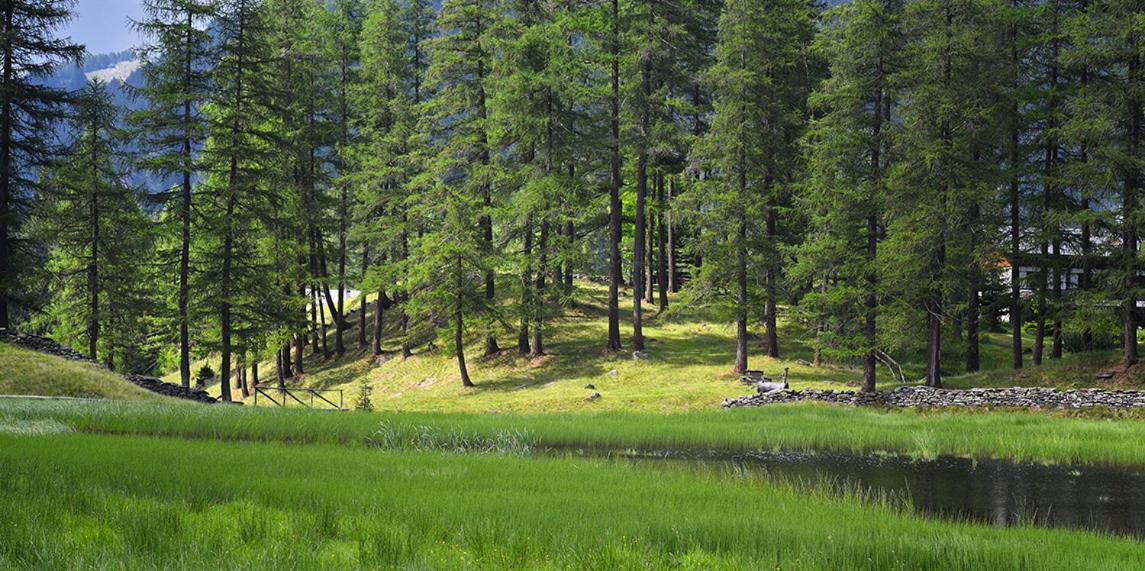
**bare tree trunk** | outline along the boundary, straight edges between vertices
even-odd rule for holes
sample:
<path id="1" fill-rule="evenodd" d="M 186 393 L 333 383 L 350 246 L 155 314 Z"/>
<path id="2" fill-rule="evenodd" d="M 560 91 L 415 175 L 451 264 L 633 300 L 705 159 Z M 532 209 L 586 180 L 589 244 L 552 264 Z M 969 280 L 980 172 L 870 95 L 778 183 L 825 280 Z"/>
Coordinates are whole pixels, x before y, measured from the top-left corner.
<path id="1" fill-rule="evenodd" d="M 657 214 L 656 218 L 657 232 L 657 245 L 658 249 L 657 260 L 657 281 L 659 301 L 659 311 L 662 312 L 668 309 L 668 272 L 666 250 L 667 252 L 667 231 L 665 225 L 665 213 L 666 207 L 664 178 L 662 174 L 657 176 Z"/>
<path id="2" fill-rule="evenodd" d="M 454 302 L 455 332 L 454 336 L 455 348 L 460 375 L 463 386 L 467 387 L 471 387 L 475 386 L 470 378 L 465 361 L 463 336 L 464 332 L 463 315 L 462 302 L 463 304 L 462 293 L 464 291 L 463 268 L 460 256 L 456 262 L 456 284 L 455 297 Z"/>
<path id="3" fill-rule="evenodd" d="M 364 288 L 361 289 L 359 303 L 359 315 L 358 344 L 360 350 L 367 345 L 366 325 L 367 319 L 367 294 Z M 363 246 L 362 267 L 362 276 L 364 280 L 369 261 L 369 244 Z"/>
<path id="4" fill-rule="evenodd" d="M 609 157 L 610 155 L 609 214 L 610 237 L 609 242 L 609 285 L 608 330 L 607 350 L 618 351 L 622 350 L 619 322 L 619 290 L 622 279 L 620 244 L 622 236 L 622 206 L 620 198 L 621 180 L 619 67 L 620 61 L 620 29 L 619 0 L 611 0 L 611 21 L 610 52 L 611 72 Z M 6 309 L 3 322 L 1 325 L 7 326 Z"/>
<path id="5" fill-rule="evenodd" d="M 766 294 L 764 319 L 766 328 L 766 338 L 765 347 L 767 356 L 771 358 L 780 358 L 777 329 L 777 288 L 778 274 L 775 261 L 768 261 L 766 273 Z M 768 238 L 773 244 L 778 235 L 777 228 L 777 213 L 774 206 L 769 206 L 767 212 L 766 230 Z"/>
<path id="6" fill-rule="evenodd" d="M 637 148 L 637 177 L 635 205 L 635 232 L 633 252 L 633 346 L 636 351 L 643 351 L 645 347 L 642 329 L 643 308 L 642 303 L 645 292 L 645 244 L 647 225 L 645 209 L 648 183 L 648 153 L 645 145 L 642 141 Z M 650 71 L 646 63 L 642 68 L 642 90 L 647 98 L 650 94 Z M 649 119 L 646 105 L 641 114 L 642 137 L 647 133 Z"/>
<path id="7" fill-rule="evenodd" d="M 655 198 L 655 176 L 653 176 L 650 195 L 646 195 L 646 212 L 647 230 L 645 236 L 646 251 L 644 291 L 644 301 L 650 305 L 655 301 L 654 295 L 656 271 L 655 252 L 656 247 L 655 240 L 656 235 L 655 222 L 655 216 L 648 213 L 648 209 L 647 202 Z"/>
<path id="8" fill-rule="evenodd" d="M 383 332 L 383 317 L 384 299 L 385 293 L 383 289 L 378 289 L 378 299 L 376 304 L 372 340 L 372 355 L 375 357 L 382 355 L 381 344 L 381 340 Z"/>
<path id="9" fill-rule="evenodd" d="M 666 219 L 667 247 L 666 257 L 667 263 L 667 287 L 670 292 L 675 293 L 679 292 L 679 285 L 676 262 L 676 245 L 674 213 L 672 207 L 672 203 L 676 190 L 676 185 L 679 178 L 674 176 L 669 179 L 669 183 L 667 191 L 667 211 L 665 214 Z"/>
<path id="10" fill-rule="evenodd" d="M 1122 222 L 1123 275 L 1124 282 L 1122 286 L 1126 296 L 1123 305 L 1123 340 L 1124 352 L 1122 364 L 1127 368 L 1135 365 L 1138 360 L 1137 326 L 1137 298 L 1135 292 L 1137 277 L 1137 230 L 1135 224 L 1137 213 L 1137 194 L 1140 182 L 1136 168 L 1129 168 L 1125 177 L 1121 216 Z M 1139 149 L 1141 122 L 1141 103 L 1135 95 L 1141 86 L 1140 69 L 1139 40 L 1135 31 L 1130 37 L 1130 43 L 1133 48 L 1129 66 L 1129 81 L 1132 86 L 1129 91 L 1134 94 L 1130 96 L 1127 102 L 1128 128 L 1127 154 L 1134 160 L 1139 159 Z"/>
<path id="11" fill-rule="evenodd" d="M 941 304 L 933 301 L 926 306 L 928 329 L 926 385 L 935 388 L 942 388 L 941 371 Z"/>
<path id="12" fill-rule="evenodd" d="M 735 372 L 739 374 L 744 374 L 748 367 L 748 329 L 747 325 L 748 295 L 747 266 L 747 220 L 741 216 L 738 227 L 736 250 L 736 278 L 737 282 L 736 305 L 736 349 Z M 746 176 L 741 167 L 740 180 L 741 192 L 746 190 Z"/>
<path id="13" fill-rule="evenodd" d="M 322 302 L 318 293 L 317 284 L 311 286 L 311 295 L 309 296 L 312 301 L 310 309 L 310 319 L 312 331 L 312 339 L 311 344 L 312 354 L 316 356 L 319 354 L 320 350 L 318 311 Z M 323 327 L 321 334 L 324 339 L 325 332 Z"/>
<path id="14" fill-rule="evenodd" d="M 966 369 L 968 373 L 977 372 L 980 367 L 980 357 L 979 328 L 980 322 L 979 281 L 977 271 L 971 275 L 971 281 L 968 288 L 967 309 L 967 328 Z"/>
<path id="15" fill-rule="evenodd" d="M 574 277 L 573 272 L 572 260 L 568 259 L 565 263 L 564 274 L 564 282 L 565 290 L 571 294 L 573 287 L 573 281 Z M 565 235 L 570 246 L 575 244 L 575 229 L 573 221 L 570 220 L 565 222 Z"/>
<path id="16" fill-rule="evenodd" d="M 549 220 L 546 216 L 542 221 L 538 246 L 539 252 L 539 263 L 536 281 L 536 290 L 534 303 L 533 324 L 533 338 L 531 350 L 531 355 L 536 357 L 545 355 L 544 344 L 544 320 L 547 265 L 548 261 L 547 254 L 550 226 Z M 544 209 L 548 210 L 547 204 Z"/>
<path id="17" fill-rule="evenodd" d="M 1012 342 L 1011 352 L 1013 369 L 1022 369 L 1023 363 L 1021 281 L 1020 266 L 1022 261 L 1021 248 L 1020 192 L 1020 176 L 1017 166 L 1019 162 L 1019 108 L 1016 95 L 1011 102 L 1010 111 L 1009 140 L 1008 144 L 1010 176 L 1010 262 L 1011 266 L 1010 285 L 1010 318 Z M 1015 24 L 1011 24 L 1009 31 L 1010 53 L 1009 67 L 1011 87 L 1016 93 L 1018 86 L 1019 60 L 1017 44 L 1017 29 Z"/>
<path id="18" fill-rule="evenodd" d="M 532 268 L 533 216 L 531 211 L 526 217 L 523 240 L 525 262 L 521 278 L 522 293 L 521 302 L 521 313 L 517 344 L 519 353 L 524 356 L 530 352 L 530 341 L 529 320 L 532 313 L 532 291 L 533 285 Z"/>
<path id="19" fill-rule="evenodd" d="M 1060 254 L 1061 248 L 1061 244 L 1060 239 L 1056 239 L 1053 246 L 1054 256 L 1053 278 L 1054 282 L 1053 290 L 1054 306 L 1054 318 L 1051 329 L 1052 343 L 1052 347 L 1050 357 L 1053 360 L 1061 360 L 1063 353 L 1063 344 L 1062 329 L 1063 325 L 1061 315 L 1063 299 L 1061 258 Z"/>
<path id="20" fill-rule="evenodd" d="M 304 357 L 305 337 L 301 334 L 297 334 L 295 337 L 295 372 L 298 377 L 304 374 L 304 362 L 303 364 Z"/>
<path id="21" fill-rule="evenodd" d="M 91 226 L 92 238 L 89 263 L 87 269 L 88 292 L 89 298 L 88 338 L 89 342 L 89 357 L 93 360 L 97 360 L 97 350 L 100 327 L 99 308 L 99 253 L 100 231 L 99 202 L 99 188 L 93 188 L 90 203 L 89 222 Z M 98 136 L 93 124 L 91 158 L 93 171 L 97 169 L 96 145 L 93 140 Z"/>

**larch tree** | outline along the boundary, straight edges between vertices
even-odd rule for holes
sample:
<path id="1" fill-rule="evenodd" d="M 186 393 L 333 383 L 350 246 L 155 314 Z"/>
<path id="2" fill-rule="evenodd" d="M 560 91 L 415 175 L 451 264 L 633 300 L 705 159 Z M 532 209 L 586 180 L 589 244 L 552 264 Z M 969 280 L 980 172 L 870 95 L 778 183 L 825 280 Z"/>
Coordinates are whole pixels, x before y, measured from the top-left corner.
<path id="1" fill-rule="evenodd" d="M 805 141 L 807 168 L 800 203 L 809 214 L 812 229 L 798 249 L 791 279 L 798 282 L 819 281 L 820 285 L 807 293 L 799 305 L 807 320 L 817 322 L 817 350 L 824 350 L 841 359 L 859 357 L 863 363 L 862 391 L 875 391 L 878 344 L 877 317 L 880 295 L 878 277 L 878 250 L 886 222 L 885 201 L 889 154 L 888 127 L 893 94 L 890 78 L 900 64 L 901 35 L 897 26 L 902 5 L 893 0 L 858 0 L 834 7 L 824 18 L 815 46 L 830 64 L 830 73 L 811 97 L 812 118 Z"/>
<path id="2" fill-rule="evenodd" d="M 419 285 L 412 298 L 421 313 L 431 315 L 430 321 L 452 321 L 453 344 L 463 385 L 472 386 L 464 355 L 465 316 L 482 318 L 485 335 L 485 354 L 492 355 L 499 351 L 493 331 L 501 322 L 496 317 L 494 279 L 497 263 L 492 247 L 492 212 L 495 171 L 490 148 L 487 84 L 489 80 L 492 34 L 499 14 L 487 0 L 446 0 L 437 19 L 439 35 L 427 40 L 430 63 L 425 79 L 434 96 L 422 103 L 424 110 L 418 136 L 426 158 L 426 173 L 420 173 L 418 185 L 426 190 L 419 195 L 417 216 L 432 222 L 418 241 L 416 268 L 411 268 L 412 280 Z M 478 274 L 484 288 L 480 295 L 474 295 L 473 282 Z"/>
<path id="3" fill-rule="evenodd" d="M 42 189 L 42 179 L 36 175 L 37 169 L 46 165 L 60 149 L 48 135 L 64 116 L 70 96 L 62 90 L 46 86 L 38 79 L 50 74 L 59 64 L 78 61 L 83 53 L 83 47 L 57 37 L 56 33 L 72 18 L 72 0 L 9 0 L 0 5 L 0 329 L 13 326 L 12 309 L 19 306 L 20 278 L 19 268 L 23 267 L 20 231 L 27 205 Z"/>
<path id="4" fill-rule="evenodd" d="M 215 12 L 214 2 L 205 0 L 144 0 L 143 5 L 144 19 L 133 24 L 149 41 L 138 51 L 143 63 L 143 82 L 133 89 L 146 101 L 144 107 L 128 116 L 141 140 L 144 154 L 136 160 L 140 166 L 163 177 L 178 177 L 178 187 L 166 193 L 169 208 L 175 215 L 166 218 L 179 228 L 178 253 L 165 253 L 164 257 L 178 257 L 178 281 L 176 297 L 180 381 L 184 387 L 190 387 L 190 260 L 193 184 L 198 169 L 196 159 L 206 133 L 206 121 L 199 109 L 209 96 L 209 71 L 212 42 L 206 24 Z"/>
<path id="5" fill-rule="evenodd" d="M 925 320 L 927 386 L 942 387 L 942 329 L 945 321 L 957 312 L 952 297 L 966 287 L 966 268 L 982 264 L 980 242 L 971 237 L 984 234 L 985 219 L 975 212 L 985 206 L 1000 177 L 988 146 L 1001 138 L 995 128 L 999 101 L 1006 101 L 1002 93 L 1004 65 L 996 58 L 1005 53 L 998 42 L 1002 35 L 996 30 L 1000 5 L 988 2 L 953 0 L 920 0 L 906 4 L 903 27 L 909 38 L 904 48 L 904 65 L 895 78 L 903 92 L 899 106 L 901 119 L 895 132 L 896 163 L 891 168 L 888 196 L 895 204 L 887 230 L 889 247 L 882 249 L 878 260 L 894 296 L 908 307 L 921 309 Z"/>
<path id="6" fill-rule="evenodd" d="M 693 159 L 715 174 L 714 179 L 698 186 L 689 200 L 704 229 L 695 247 L 706 257 L 691 287 L 693 293 L 717 300 L 730 289 L 736 330 L 736 372 L 746 371 L 748 364 L 748 326 L 753 292 L 764 292 L 763 306 L 772 287 L 767 277 L 779 254 L 772 241 L 772 223 L 760 228 L 756 221 L 776 208 L 779 173 L 790 166 L 795 150 L 796 133 L 789 132 L 793 119 L 802 115 L 806 83 L 788 82 L 805 69 L 812 24 L 811 11 L 801 2 L 778 1 L 762 11 L 755 2 L 735 0 L 726 3 L 720 21 L 715 64 L 708 74 L 713 88 L 715 112 L 710 132 L 699 145 Z M 757 276 L 764 276 L 763 284 L 758 284 Z"/>
<path id="7" fill-rule="evenodd" d="M 220 373 L 225 378 L 230 375 L 236 350 L 235 335 L 238 326 L 237 319 L 249 318 L 255 306 L 274 289 L 256 286 L 270 274 L 260 262 L 266 260 L 259 252 L 264 229 L 259 218 L 273 210 L 273 204 L 282 197 L 265 183 L 271 178 L 268 172 L 279 137 L 269 107 L 273 97 L 268 69 L 271 54 L 264 3 L 253 0 L 229 0 L 222 5 L 215 23 L 219 28 L 219 60 L 213 74 L 214 93 L 208 111 L 210 135 L 203 154 L 206 176 L 204 193 L 207 200 L 203 210 L 203 233 L 207 241 L 203 280 L 210 283 L 210 299 L 215 301 L 219 321 L 221 366 Z M 225 402 L 231 399 L 230 383 L 223 383 L 221 397 Z"/>
<path id="8" fill-rule="evenodd" d="M 1127 1 L 1091 2 L 1064 24 L 1070 42 L 1062 54 L 1064 63 L 1088 72 L 1067 103 L 1071 111 L 1063 126 L 1064 135 L 1083 145 L 1086 158 L 1083 172 L 1094 180 L 1105 181 L 1101 194 L 1091 197 L 1111 206 L 1099 216 L 1101 223 L 1109 227 L 1116 236 L 1105 245 L 1110 264 L 1102 274 L 1105 298 L 1119 303 L 1123 353 L 1122 366 L 1128 368 L 1138 362 L 1137 319 L 1140 270 L 1138 244 L 1142 215 L 1139 203 L 1145 165 L 1142 148 L 1142 106 L 1145 101 L 1145 72 L 1142 68 L 1142 50 L 1145 34 L 1137 23 L 1145 14 L 1145 4 Z"/>
<path id="9" fill-rule="evenodd" d="M 105 84 L 93 79 L 77 97 L 69 124 L 75 139 L 62 163 L 44 172 L 44 193 L 37 212 L 45 240 L 50 247 L 52 302 L 46 313 L 53 320 L 52 329 L 61 339 L 86 341 L 88 357 L 115 366 L 115 356 L 138 350 L 144 313 L 152 308 L 143 294 L 150 282 L 146 277 L 151 224 L 141 210 L 135 190 L 125 183 L 123 147 L 124 138 L 118 127 L 120 113 L 109 97 Z"/>

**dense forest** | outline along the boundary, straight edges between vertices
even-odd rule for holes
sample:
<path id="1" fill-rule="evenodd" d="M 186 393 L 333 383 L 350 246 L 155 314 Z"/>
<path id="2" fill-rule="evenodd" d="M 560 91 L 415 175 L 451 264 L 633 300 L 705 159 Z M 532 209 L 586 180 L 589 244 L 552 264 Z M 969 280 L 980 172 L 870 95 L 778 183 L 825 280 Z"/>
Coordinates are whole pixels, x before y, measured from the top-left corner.
<path id="1" fill-rule="evenodd" d="M 746 371 L 750 352 L 777 358 L 784 351 L 777 321 L 798 324 L 823 358 L 863 366 L 863 390 L 875 390 L 876 369 L 907 350 L 926 354 L 926 384 L 941 387 L 943 370 L 977 370 L 980 331 L 1011 330 L 1014 368 L 1074 351 L 1122 346 L 1126 368 L 1137 362 L 1140 190 L 1145 181 L 1141 135 L 1145 94 L 1145 5 L 1121 1 L 855 0 L 830 6 L 807 0 L 296 0 L 142 0 L 148 16 L 132 24 L 147 37 L 134 110 L 116 106 L 99 80 L 74 94 L 45 86 L 40 79 L 83 53 L 58 33 L 73 8 L 67 0 L 10 0 L 0 5 L 0 235 L 0 327 L 48 332 L 121 370 L 179 369 L 187 386 L 195 356 L 219 355 L 225 372 L 271 359 L 279 381 L 302 373 L 305 351 L 339 356 L 353 347 L 409 355 L 430 345 L 455 353 L 462 383 L 471 384 L 464 352 L 544 354 L 548 322 L 577 299 L 574 277 L 609 284 L 609 327 L 601 351 L 644 351 L 644 312 L 672 314 L 675 306 L 704 306 L 736 328 L 735 371 Z M 137 188 L 126 175 L 142 170 L 173 184 L 168 188 Z M 382 313 L 399 316 L 401 339 L 382 339 Z M 633 313 L 621 316 L 621 297 L 630 295 Z M 367 292 L 379 309 L 367 320 Z"/>

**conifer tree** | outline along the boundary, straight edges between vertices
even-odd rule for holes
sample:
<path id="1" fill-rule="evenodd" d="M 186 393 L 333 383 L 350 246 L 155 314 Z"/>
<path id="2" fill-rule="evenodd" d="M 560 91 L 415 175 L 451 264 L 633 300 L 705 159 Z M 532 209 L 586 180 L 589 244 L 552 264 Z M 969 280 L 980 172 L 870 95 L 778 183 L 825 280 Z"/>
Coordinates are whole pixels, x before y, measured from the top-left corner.
<path id="1" fill-rule="evenodd" d="M 895 207 L 888 229 L 889 246 L 881 250 L 880 265 L 896 297 L 922 310 L 926 325 L 927 385 L 941 388 L 942 364 L 942 329 L 944 321 L 956 312 L 949 298 L 966 285 L 964 268 L 981 265 L 982 251 L 962 239 L 983 234 L 985 220 L 974 211 L 986 203 L 1000 176 L 987 146 L 1002 139 L 995 128 L 1005 69 L 997 58 L 1005 53 L 998 44 L 997 16 L 1000 5 L 960 0 L 920 0 L 906 5 L 903 27 L 909 38 L 904 49 L 904 65 L 897 78 L 904 93 L 900 99 L 901 123 L 895 134 L 897 160 L 890 175 L 890 197 Z"/>
<path id="2" fill-rule="evenodd" d="M 1111 258 L 1110 267 L 1101 274 L 1106 298 L 1120 305 L 1123 354 L 1122 367 L 1132 367 L 1138 360 L 1137 323 L 1139 234 L 1142 217 L 1139 198 L 1145 161 L 1141 147 L 1142 129 L 1142 106 L 1145 99 L 1145 72 L 1142 68 L 1141 49 L 1145 37 L 1137 23 L 1145 14 L 1145 7 L 1136 2 L 1120 1 L 1091 2 L 1076 15 L 1068 19 L 1069 44 L 1062 57 L 1072 68 L 1088 70 L 1085 78 L 1068 103 L 1071 113 L 1063 128 L 1071 139 L 1082 144 L 1087 158 L 1082 172 L 1093 180 L 1108 181 L 1102 194 L 1092 198 L 1112 206 L 1101 215 L 1100 222 L 1116 232 L 1116 239 L 1108 241 L 1106 254 Z"/>
<path id="3" fill-rule="evenodd" d="M 715 180 L 699 186 L 691 200 L 703 223 L 702 239 L 695 245 L 706 259 L 692 288 L 706 297 L 717 299 L 727 290 L 733 290 L 733 309 L 737 332 L 735 369 L 740 373 L 747 369 L 748 318 L 752 304 L 752 290 L 765 292 L 764 305 L 773 289 L 768 277 L 779 253 L 774 244 L 772 223 L 762 227 L 754 222 L 774 210 L 782 180 L 792 177 L 796 119 L 802 116 L 806 83 L 794 80 L 805 68 L 811 29 L 811 14 L 803 2 L 779 0 L 762 11 L 755 2 L 732 0 L 724 5 L 716 51 L 716 62 L 710 73 L 715 99 L 711 130 L 699 146 L 697 159 L 708 169 L 720 174 Z M 762 287 L 752 287 L 756 276 L 764 276 Z"/>
<path id="4" fill-rule="evenodd" d="M 492 212 L 494 168 L 489 144 L 487 88 L 490 61 L 491 35 L 498 14 L 487 0 L 445 0 L 436 22 L 440 35 L 428 40 L 430 63 L 426 78 L 434 96 L 425 102 L 418 143 L 424 147 L 427 170 L 419 184 L 426 191 L 419 197 L 418 216 L 433 222 L 420 239 L 417 250 L 417 267 L 410 269 L 419 288 L 413 295 L 422 313 L 452 321 L 454 348 L 463 385 L 472 386 L 464 356 L 465 316 L 485 316 L 485 351 L 488 356 L 499 350 L 493 332 L 495 319 L 494 278 L 497 260 L 492 249 Z M 473 286 L 478 276 L 485 286 L 480 296 L 474 294 Z"/>
<path id="5" fill-rule="evenodd" d="M 9 0 L 0 5 L 0 328 L 10 328 L 13 323 L 11 310 L 19 306 L 20 278 L 19 268 L 23 267 L 20 231 L 26 206 L 42 189 L 42 179 L 36 175 L 36 169 L 48 163 L 58 149 L 48 135 L 63 116 L 69 97 L 64 91 L 46 86 L 38 79 L 50 74 L 61 63 L 80 60 L 83 47 L 56 37 L 58 30 L 71 19 L 74 2 L 70 0 Z"/>
<path id="6" fill-rule="evenodd" d="M 210 286 L 210 298 L 217 303 L 220 332 L 219 347 L 222 363 L 220 373 L 225 379 L 232 369 L 232 358 L 236 351 L 235 335 L 243 319 L 250 321 L 258 306 L 274 289 L 258 286 L 270 274 L 261 263 L 267 259 L 259 250 L 264 228 L 260 228 L 259 217 L 273 210 L 274 203 L 282 198 L 268 183 L 268 167 L 275 156 L 276 132 L 268 106 L 273 99 L 267 66 L 270 59 L 265 6 L 256 0 L 229 0 L 222 4 L 216 23 L 219 27 L 219 63 L 213 75 L 215 88 L 209 111 L 210 135 L 203 157 L 207 175 L 205 192 L 209 202 L 204 207 L 204 235 L 207 239 L 204 279 Z M 230 385 L 223 382 L 221 396 L 225 402 L 231 399 Z"/>
<path id="7" fill-rule="evenodd" d="M 206 0 L 145 0 L 143 7 L 146 18 L 133 26 L 148 38 L 149 43 L 138 51 L 143 61 L 143 82 L 136 90 L 146 101 L 145 107 L 129 117 L 139 134 L 145 154 L 138 159 L 141 166 L 165 178 L 172 176 L 178 177 L 178 192 L 170 192 L 169 207 L 177 215 L 167 218 L 179 225 L 177 313 L 180 381 L 185 388 L 191 386 L 189 312 L 190 253 L 193 179 L 198 169 L 196 157 L 205 136 L 206 122 L 199 109 L 209 96 L 208 74 L 211 39 L 205 24 L 214 15 L 214 3 Z"/>
<path id="8" fill-rule="evenodd" d="M 105 84 L 93 79 L 76 98 L 70 127 L 76 138 L 62 163 L 46 172 L 44 195 L 39 208 L 43 233 L 51 251 L 52 302 L 47 312 L 54 322 L 52 328 L 60 339 L 84 341 L 90 358 L 114 365 L 116 356 L 138 351 L 146 332 L 142 319 L 149 306 L 145 290 L 149 287 L 147 255 L 151 225 L 140 209 L 134 190 L 124 183 L 122 147 L 123 137 L 117 126 L 120 114 L 108 95 Z"/>
<path id="9" fill-rule="evenodd" d="M 839 358 L 861 357 L 863 361 L 863 391 L 875 391 L 876 354 L 879 349 L 876 327 L 879 297 L 877 255 L 886 221 L 885 204 L 889 143 L 887 138 L 891 93 L 890 77 L 897 69 L 901 37 L 898 29 L 899 3 L 887 0 L 858 0 L 835 7 L 827 14 L 815 45 L 825 61 L 830 62 L 830 74 L 811 97 L 813 115 L 806 139 L 807 171 L 801 203 L 810 214 L 812 230 L 799 248 L 791 278 L 797 282 L 819 281 L 822 286 L 807 293 L 799 306 L 808 321 L 816 321 L 820 334 L 816 340 L 818 350 L 826 349 Z"/>

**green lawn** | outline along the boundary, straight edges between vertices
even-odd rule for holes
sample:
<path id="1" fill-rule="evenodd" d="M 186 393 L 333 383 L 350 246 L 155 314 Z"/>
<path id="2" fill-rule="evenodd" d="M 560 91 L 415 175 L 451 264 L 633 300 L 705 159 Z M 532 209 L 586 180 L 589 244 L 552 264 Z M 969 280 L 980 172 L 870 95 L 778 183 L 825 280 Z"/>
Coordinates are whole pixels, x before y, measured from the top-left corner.
<path id="1" fill-rule="evenodd" d="M 0 437 L 0 568 L 56 568 L 396 568 L 419 569 L 498 568 L 641 569 L 659 568 L 894 569 L 1139 569 L 1142 548 L 1139 542 L 1086 532 L 1027 528 L 1003 529 L 974 524 L 922 519 L 888 502 L 853 496 L 831 497 L 751 478 L 656 469 L 606 461 L 496 455 L 385 451 L 314 444 L 232 443 L 107 435 L 58 434 Z"/>

